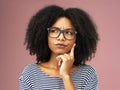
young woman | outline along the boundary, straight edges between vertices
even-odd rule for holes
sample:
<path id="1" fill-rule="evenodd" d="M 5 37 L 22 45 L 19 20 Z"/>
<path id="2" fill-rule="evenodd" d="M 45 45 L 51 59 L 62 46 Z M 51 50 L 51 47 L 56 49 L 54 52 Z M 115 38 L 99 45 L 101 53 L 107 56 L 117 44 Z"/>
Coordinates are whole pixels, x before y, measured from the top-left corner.
<path id="1" fill-rule="evenodd" d="M 61 7 L 54 5 L 51 6 L 48 6 L 44 8 L 39 11 L 31 18 L 26 34 L 25 43 L 27 47 L 27 48 L 30 52 L 30 55 L 36 55 L 36 58 L 37 62 L 33 64 L 26 66 L 21 75 L 19 79 L 20 83 L 20 90 L 97 90 L 98 82 L 98 81 L 95 69 L 90 66 L 91 65 L 86 65 L 86 61 L 91 60 L 96 51 L 97 43 L 98 39 L 98 35 L 94 25 L 89 16 L 86 12 L 80 9 L 76 8 L 72 8 L 64 9 Z"/>

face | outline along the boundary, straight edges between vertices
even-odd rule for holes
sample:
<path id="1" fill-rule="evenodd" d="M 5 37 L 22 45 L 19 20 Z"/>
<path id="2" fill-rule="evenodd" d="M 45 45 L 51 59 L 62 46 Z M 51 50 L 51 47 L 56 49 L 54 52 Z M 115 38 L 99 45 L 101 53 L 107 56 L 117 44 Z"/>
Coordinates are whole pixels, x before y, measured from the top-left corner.
<path id="1" fill-rule="evenodd" d="M 73 32 L 75 32 L 74 28 L 70 20 L 65 17 L 62 17 L 60 18 L 51 26 L 58 29 L 58 31 L 60 30 L 62 30 L 60 31 L 64 33 L 62 33 L 58 34 L 58 37 L 54 37 L 54 38 L 49 36 L 48 34 L 48 45 L 52 53 L 52 54 L 61 55 L 59 54 L 69 53 L 71 49 L 75 42 L 76 38 L 76 36 L 70 40 L 68 39 L 67 40 L 65 36 L 69 37 L 67 36 L 70 36 L 68 35 L 72 33 L 68 33 L 69 30 Z M 64 32 L 63 32 L 64 31 L 66 31 L 68 32 Z M 56 31 L 54 31 L 54 32 L 58 32 Z"/>

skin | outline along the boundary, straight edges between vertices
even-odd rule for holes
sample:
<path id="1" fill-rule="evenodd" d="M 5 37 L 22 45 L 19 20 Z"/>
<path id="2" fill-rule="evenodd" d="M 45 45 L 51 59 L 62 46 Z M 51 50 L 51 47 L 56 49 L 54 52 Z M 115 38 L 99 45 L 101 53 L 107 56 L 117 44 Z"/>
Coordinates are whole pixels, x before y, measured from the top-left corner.
<path id="1" fill-rule="evenodd" d="M 74 54 L 75 42 L 76 38 L 75 38 L 72 40 L 66 40 L 63 35 L 64 34 L 59 34 L 61 35 L 57 38 L 52 38 L 48 36 L 48 45 L 51 51 L 51 56 L 49 61 L 44 63 L 40 63 L 39 66 L 41 70 L 42 70 L 47 74 L 51 76 L 58 77 L 62 78 L 63 80 L 64 85 L 65 89 L 66 90 L 75 90 L 75 87 L 73 83 L 71 77 L 70 79 L 70 74 L 74 72 L 78 67 L 73 65 L 74 59 Z M 65 17 L 62 17 L 60 18 L 54 23 L 52 27 L 56 27 L 62 29 L 60 30 L 64 30 L 70 28 L 74 28 L 70 20 Z"/>

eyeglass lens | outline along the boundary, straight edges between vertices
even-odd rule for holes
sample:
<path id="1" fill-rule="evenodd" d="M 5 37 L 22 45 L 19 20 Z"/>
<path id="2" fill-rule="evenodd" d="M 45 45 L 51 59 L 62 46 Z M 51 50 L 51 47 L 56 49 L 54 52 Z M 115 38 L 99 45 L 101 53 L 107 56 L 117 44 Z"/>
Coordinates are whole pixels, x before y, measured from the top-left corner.
<path id="1" fill-rule="evenodd" d="M 60 30 L 59 28 L 51 27 L 53 28 L 48 28 L 49 34 L 49 36 L 55 38 L 59 37 L 59 36 L 62 32 L 64 36 L 66 39 L 74 39 L 76 35 L 76 31 L 72 29 Z"/>

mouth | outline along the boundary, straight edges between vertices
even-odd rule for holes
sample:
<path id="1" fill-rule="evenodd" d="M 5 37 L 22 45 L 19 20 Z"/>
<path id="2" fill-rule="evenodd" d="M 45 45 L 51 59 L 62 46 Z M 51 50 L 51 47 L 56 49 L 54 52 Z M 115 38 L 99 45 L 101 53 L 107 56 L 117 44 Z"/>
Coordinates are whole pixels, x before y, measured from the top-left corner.
<path id="1" fill-rule="evenodd" d="M 55 44 L 57 48 L 64 48 L 68 46 L 64 44 Z"/>

